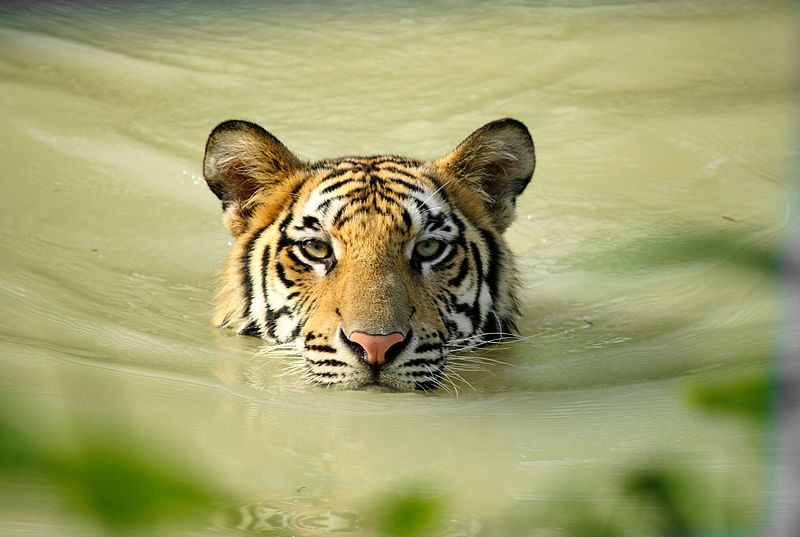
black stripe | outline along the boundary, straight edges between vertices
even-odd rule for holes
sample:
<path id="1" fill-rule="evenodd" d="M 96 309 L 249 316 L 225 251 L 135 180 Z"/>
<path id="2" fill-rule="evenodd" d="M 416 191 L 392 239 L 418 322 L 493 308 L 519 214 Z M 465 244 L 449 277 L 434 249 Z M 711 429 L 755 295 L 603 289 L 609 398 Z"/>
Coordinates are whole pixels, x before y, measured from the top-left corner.
<path id="1" fill-rule="evenodd" d="M 391 173 L 401 175 L 413 179 L 418 179 L 418 176 L 400 168 L 393 166 L 385 166 L 381 168 L 381 171 L 385 171 Z"/>
<path id="2" fill-rule="evenodd" d="M 465 230 L 465 225 L 457 215 L 451 212 L 450 216 L 450 220 L 455 224 L 458 229 L 458 231 L 459 235 L 463 235 Z"/>
<path id="3" fill-rule="evenodd" d="M 313 372 L 314 375 L 318 377 L 328 378 L 332 378 L 340 376 L 340 374 L 339 373 L 327 372 Z"/>
<path id="4" fill-rule="evenodd" d="M 312 269 L 311 264 L 302 259 L 296 255 L 292 248 L 287 251 L 287 257 L 296 264 L 291 268 L 294 270 L 300 272 L 308 272 Z"/>
<path id="5" fill-rule="evenodd" d="M 442 363 L 444 358 L 439 357 L 437 359 L 431 360 L 423 358 L 419 358 L 413 359 L 403 363 L 401 367 L 406 368 L 429 365 L 438 365 Z"/>
<path id="6" fill-rule="evenodd" d="M 432 232 L 443 227 L 447 223 L 446 218 L 443 212 L 435 214 L 429 212 L 426 220 L 425 225 L 427 231 Z"/>
<path id="7" fill-rule="evenodd" d="M 382 156 L 372 157 L 375 165 L 379 165 L 387 163 L 393 163 L 401 165 L 408 167 L 418 167 L 422 165 L 422 162 L 414 159 L 409 158 L 396 155 L 380 155 Z"/>
<path id="8" fill-rule="evenodd" d="M 349 366 L 347 363 L 339 360 L 333 359 L 314 360 L 309 358 L 305 359 L 313 365 L 320 366 L 345 367 Z"/>
<path id="9" fill-rule="evenodd" d="M 451 337 L 455 337 L 458 333 L 458 326 L 453 320 L 448 318 L 440 313 L 440 317 L 442 318 L 445 325 L 445 328 L 450 338 Z"/>
<path id="10" fill-rule="evenodd" d="M 323 218 L 327 215 L 326 214 L 332 203 L 333 199 L 329 198 L 320 203 L 314 210 L 313 212 L 322 214 Z"/>
<path id="11" fill-rule="evenodd" d="M 358 166 L 363 166 L 365 161 L 371 157 L 340 157 L 342 158 L 334 159 L 336 163 L 349 164 L 353 167 Z"/>
<path id="12" fill-rule="evenodd" d="M 303 216 L 302 225 L 294 226 L 294 229 L 301 231 L 305 229 L 320 230 L 321 228 L 319 219 L 311 215 Z"/>
<path id="13" fill-rule="evenodd" d="M 307 319 L 302 320 L 304 321 L 298 323 L 292 331 L 291 335 L 291 339 L 294 340 L 298 338 L 304 326 Z"/>
<path id="14" fill-rule="evenodd" d="M 370 156 L 348 156 L 332 159 L 320 161 L 319 164 L 329 165 L 346 164 L 363 167 L 365 166 L 374 167 L 389 163 L 396 164 L 404 166 L 417 168 L 422 166 L 423 162 L 418 160 L 396 155 L 374 155 Z"/>
<path id="15" fill-rule="evenodd" d="M 483 325 L 481 328 L 481 332 L 485 334 L 492 334 L 491 337 L 485 337 L 481 338 L 486 342 L 490 342 L 502 338 L 499 334 L 503 332 L 500 320 L 495 312 L 489 312 Z"/>
<path id="16" fill-rule="evenodd" d="M 420 186 L 416 184 L 402 179 L 396 178 L 392 178 L 392 182 L 401 185 L 408 190 L 420 194 L 430 194 L 427 190 Z M 414 179 L 418 179 L 415 176 Z"/>
<path id="17" fill-rule="evenodd" d="M 255 321 L 252 321 L 242 329 L 239 333 L 243 335 L 259 337 L 261 336 L 259 329 Z"/>
<path id="18" fill-rule="evenodd" d="M 320 179 L 320 184 L 348 173 L 350 173 L 353 171 L 351 167 L 349 168 L 337 168 L 332 170 Z"/>
<path id="19" fill-rule="evenodd" d="M 305 345 L 305 350 L 315 351 L 325 353 L 336 353 L 336 349 L 332 346 L 320 344 Z"/>
<path id="20" fill-rule="evenodd" d="M 431 272 L 439 272 L 445 269 L 445 264 L 452 260 L 457 253 L 457 249 L 455 245 L 451 245 L 447 254 L 433 265 L 431 265 Z"/>
<path id="21" fill-rule="evenodd" d="M 347 204 L 343 204 L 342 207 L 339 208 L 334 216 L 331 221 L 333 227 L 340 227 L 337 223 L 347 209 L 351 207 L 351 206 Z"/>
<path id="22" fill-rule="evenodd" d="M 362 205 L 362 206 L 354 208 L 352 212 L 346 216 L 339 219 L 338 221 L 334 220 L 332 222 L 333 228 L 340 229 L 344 224 L 353 219 L 359 214 L 370 213 L 380 216 L 392 216 L 391 213 L 385 210 Z"/>
<path id="23" fill-rule="evenodd" d="M 413 222 L 410 214 L 406 208 L 404 206 L 402 214 L 403 221 L 405 225 L 407 230 L 410 231 L 412 228 Z"/>
<path id="24" fill-rule="evenodd" d="M 499 281 L 498 280 L 499 267 L 501 266 L 504 260 L 500 249 L 494 236 L 486 230 L 479 229 L 482 238 L 486 244 L 489 258 L 491 261 L 488 266 L 488 273 L 486 277 L 490 290 L 491 297 L 494 303 L 497 297 Z"/>
<path id="25" fill-rule="evenodd" d="M 265 226 L 255 232 L 248 240 L 245 246 L 245 254 L 242 259 L 241 267 L 242 273 L 242 286 L 244 290 L 244 295 L 246 303 L 244 318 L 250 317 L 253 297 L 253 287 L 250 270 L 251 257 L 256 246 L 256 242 L 267 226 Z"/>
<path id="26" fill-rule="evenodd" d="M 274 311 L 274 316 L 276 319 L 282 316 L 291 314 L 292 310 L 289 306 L 285 305 L 278 309 L 279 310 Z"/>
<path id="27" fill-rule="evenodd" d="M 425 343 L 420 345 L 415 349 L 414 353 L 421 353 L 435 350 L 439 350 L 443 347 L 441 343 Z"/>
<path id="28" fill-rule="evenodd" d="M 411 200 L 419 212 L 423 215 L 430 212 L 430 208 L 421 200 L 413 196 L 409 196 L 408 199 Z"/>
<path id="29" fill-rule="evenodd" d="M 284 266 L 278 262 L 275 267 L 278 277 L 286 288 L 290 288 L 294 286 L 295 282 L 286 276 Z"/>
<path id="30" fill-rule="evenodd" d="M 342 200 L 346 202 L 340 210 L 356 204 L 362 204 L 374 206 L 373 197 L 378 197 L 390 203 L 398 205 L 402 205 L 402 198 L 408 197 L 404 193 L 395 191 L 390 188 L 370 188 L 369 186 L 355 187 L 346 193 L 332 196 L 327 200 L 331 202 Z"/>
<path id="31" fill-rule="evenodd" d="M 281 316 L 292 314 L 292 310 L 286 306 L 284 306 L 275 311 L 273 311 L 268 309 L 269 318 L 267 320 L 267 332 L 269 336 L 274 339 L 278 339 L 276 335 L 277 321 Z"/>
<path id="32" fill-rule="evenodd" d="M 278 239 L 277 248 L 281 249 L 293 243 L 289 238 L 287 232 L 290 222 L 294 219 L 293 210 L 297 200 L 293 194 L 292 200 L 286 210 L 287 210 L 286 216 L 281 221 L 278 226 L 280 234 Z"/>
<path id="33" fill-rule="evenodd" d="M 447 282 L 449 286 L 457 288 L 460 286 L 467 274 L 469 266 L 466 254 L 462 259 L 457 275 L 455 276 Z"/>
<path id="34" fill-rule="evenodd" d="M 402 200 L 394 195 L 402 196 L 402 194 L 395 192 L 390 189 L 386 189 L 379 191 L 375 192 L 376 196 L 381 198 L 385 201 L 391 204 L 398 205 L 402 205 Z"/>
<path id="35" fill-rule="evenodd" d="M 270 248 L 268 244 L 266 244 L 262 255 L 261 268 L 261 282 L 265 307 L 265 321 L 268 322 L 272 314 L 269 303 L 268 296 L 269 298 L 267 276 L 269 270 L 270 256 Z M 268 331 L 269 337 L 274 337 L 274 332 Z"/>
<path id="36" fill-rule="evenodd" d="M 473 311 L 470 317 L 473 325 L 473 329 L 477 330 L 481 324 L 480 297 L 484 282 L 483 269 L 483 264 L 480 252 L 475 242 L 470 244 L 475 264 L 476 275 L 475 273 L 477 287 L 473 307 Z"/>
<path id="37" fill-rule="evenodd" d="M 349 183 L 360 182 L 360 179 L 354 178 L 347 178 L 336 182 L 326 187 L 318 193 L 322 195 L 327 194 Z"/>

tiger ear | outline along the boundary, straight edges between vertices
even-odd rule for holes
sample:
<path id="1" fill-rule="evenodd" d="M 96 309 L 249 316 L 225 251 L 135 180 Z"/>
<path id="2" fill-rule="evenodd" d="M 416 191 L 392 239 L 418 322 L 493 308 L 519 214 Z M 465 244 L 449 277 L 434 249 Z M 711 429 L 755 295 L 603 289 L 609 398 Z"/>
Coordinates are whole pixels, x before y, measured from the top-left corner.
<path id="1" fill-rule="evenodd" d="M 203 167 L 204 177 L 211 191 L 222 201 L 224 225 L 232 235 L 237 236 L 246 229 L 247 222 L 256 203 L 255 196 L 277 186 L 295 172 L 304 167 L 303 163 L 275 137 L 258 125 L 246 121 L 230 120 L 219 124 L 210 134 L 206 144 Z"/>
<path id="2" fill-rule="evenodd" d="M 488 123 L 471 134 L 446 157 L 433 164 L 447 176 L 454 176 L 477 192 L 486 201 L 489 214 L 500 232 L 504 231 L 514 220 L 515 212 L 515 200 L 524 190 L 533 175 L 535 164 L 535 152 L 532 137 L 524 124 L 511 118 L 505 118 Z"/>

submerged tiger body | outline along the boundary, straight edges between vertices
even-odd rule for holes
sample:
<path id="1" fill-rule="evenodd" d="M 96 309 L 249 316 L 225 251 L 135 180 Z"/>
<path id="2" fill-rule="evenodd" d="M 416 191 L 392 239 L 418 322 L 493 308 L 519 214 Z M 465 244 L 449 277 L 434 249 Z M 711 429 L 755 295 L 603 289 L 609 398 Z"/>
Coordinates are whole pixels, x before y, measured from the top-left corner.
<path id="1" fill-rule="evenodd" d="M 213 129 L 206 147 L 204 174 L 209 187 L 223 201 L 224 223 L 235 239 L 221 276 L 215 324 L 280 343 L 293 343 L 304 358 L 307 378 L 322 384 L 340 384 L 351 387 L 378 384 L 405 390 L 440 387 L 450 350 L 460 342 L 469 347 L 513 333 L 519 312 L 517 301 L 518 283 L 512 256 L 501 234 L 513 220 L 515 200 L 531 179 L 535 162 L 532 139 L 523 124 L 509 118 L 487 124 L 465 140 L 449 156 L 431 163 L 394 156 L 348 157 L 305 164 L 275 138 L 256 124 L 230 120 Z"/>

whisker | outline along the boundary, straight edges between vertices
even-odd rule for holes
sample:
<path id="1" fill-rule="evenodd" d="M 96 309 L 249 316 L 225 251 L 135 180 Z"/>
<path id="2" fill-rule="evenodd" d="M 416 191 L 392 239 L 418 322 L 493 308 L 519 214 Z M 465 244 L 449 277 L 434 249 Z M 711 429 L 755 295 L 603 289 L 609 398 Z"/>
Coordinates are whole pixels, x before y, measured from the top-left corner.
<path id="1" fill-rule="evenodd" d="M 489 332 L 476 334 L 462 338 L 452 339 L 444 343 L 446 347 L 451 346 L 459 346 L 460 342 L 469 341 L 480 340 L 485 343 L 501 345 L 518 343 L 531 340 L 546 334 L 561 330 L 568 331 L 574 330 L 575 328 L 552 327 L 548 329 L 542 330 L 536 333 L 523 336 L 501 332 Z M 485 341 L 488 336 L 497 336 L 499 339 Z"/>
<path id="2" fill-rule="evenodd" d="M 448 357 L 448 362 L 453 362 L 457 364 L 472 364 L 489 365 L 512 366 L 514 365 L 503 361 L 475 354 L 469 356 L 450 354 Z"/>
<path id="3" fill-rule="evenodd" d="M 459 394 L 458 387 L 447 374 L 446 369 L 442 369 L 438 370 L 442 377 L 450 383 L 454 391 L 451 391 L 436 375 L 436 371 L 431 364 L 425 364 L 425 368 L 430 372 L 432 377 L 436 383 L 438 387 L 443 388 L 448 394 L 457 396 L 458 398 Z"/>
<path id="4" fill-rule="evenodd" d="M 485 336 L 490 335 L 495 335 L 495 333 L 479 334 L 459 339 L 450 340 L 444 344 L 445 352 L 451 352 L 455 351 L 460 352 L 471 351 L 474 349 L 486 347 L 499 348 L 506 348 L 512 345 L 531 340 L 551 332 L 563 329 L 560 328 L 553 328 L 526 336 L 517 336 L 509 337 L 507 334 L 503 339 L 491 340 L 484 340 Z"/>
<path id="5" fill-rule="evenodd" d="M 473 385 L 470 383 L 462 376 L 456 372 L 451 370 L 449 373 L 454 376 L 460 381 L 465 383 L 470 388 L 474 391 L 476 391 Z"/>
<path id="6" fill-rule="evenodd" d="M 285 368 L 279 373 L 275 376 L 279 377 L 283 377 L 297 374 L 303 370 L 303 365 L 294 365 Z"/>
<path id="7" fill-rule="evenodd" d="M 480 372 L 486 373 L 490 371 L 487 367 L 482 367 L 478 365 L 466 364 L 448 364 L 448 367 L 453 371 L 465 372 L 469 373 Z"/>
<path id="8" fill-rule="evenodd" d="M 445 390 L 448 394 L 453 395 L 452 391 L 437 377 L 436 372 L 432 364 L 422 364 L 425 368 L 430 374 L 433 382 L 436 388 L 440 388 Z M 456 398 L 458 395 L 458 391 L 454 384 L 456 392 Z M 444 370 L 439 370 L 440 373 L 444 374 Z"/>
<path id="9" fill-rule="evenodd" d="M 457 338 L 449 340 L 446 344 L 449 344 L 455 342 L 468 341 L 478 339 L 484 339 L 488 336 L 496 336 L 505 338 L 511 340 L 519 338 L 520 337 L 516 335 L 503 332 L 484 332 L 475 334 L 461 338 Z"/>
<path id="10" fill-rule="evenodd" d="M 292 342 L 285 342 L 287 343 L 265 344 L 259 348 L 258 352 L 268 353 L 274 350 L 285 349 L 289 349 L 296 350 L 296 345 Z"/>
<path id="11" fill-rule="evenodd" d="M 447 186 L 453 179 L 451 178 L 446 181 L 438 188 L 428 196 L 428 198 L 423 202 L 423 206 L 424 205 L 433 198 L 434 194 L 435 195 Z"/>

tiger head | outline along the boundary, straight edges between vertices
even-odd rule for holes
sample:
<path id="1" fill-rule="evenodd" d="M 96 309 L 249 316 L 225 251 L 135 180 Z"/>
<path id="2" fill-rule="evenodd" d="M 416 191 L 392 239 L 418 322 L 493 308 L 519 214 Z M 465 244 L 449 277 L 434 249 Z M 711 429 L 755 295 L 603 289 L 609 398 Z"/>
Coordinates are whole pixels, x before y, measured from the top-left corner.
<path id="1" fill-rule="evenodd" d="M 211 190 L 222 202 L 224 224 L 235 239 L 220 278 L 215 324 L 279 343 L 292 343 L 303 358 L 306 378 L 317 383 L 357 387 L 376 384 L 403 390 L 429 390 L 441 385 L 450 352 L 512 334 L 516 330 L 518 281 L 511 252 L 501 235 L 514 219 L 515 201 L 532 178 L 535 162 L 533 141 L 525 125 L 513 119 L 502 119 L 480 127 L 443 159 L 428 162 L 388 155 L 303 162 L 262 127 L 245 121 L 225 121 L 211 132 L 205 150 L 204 177 Z"/>

